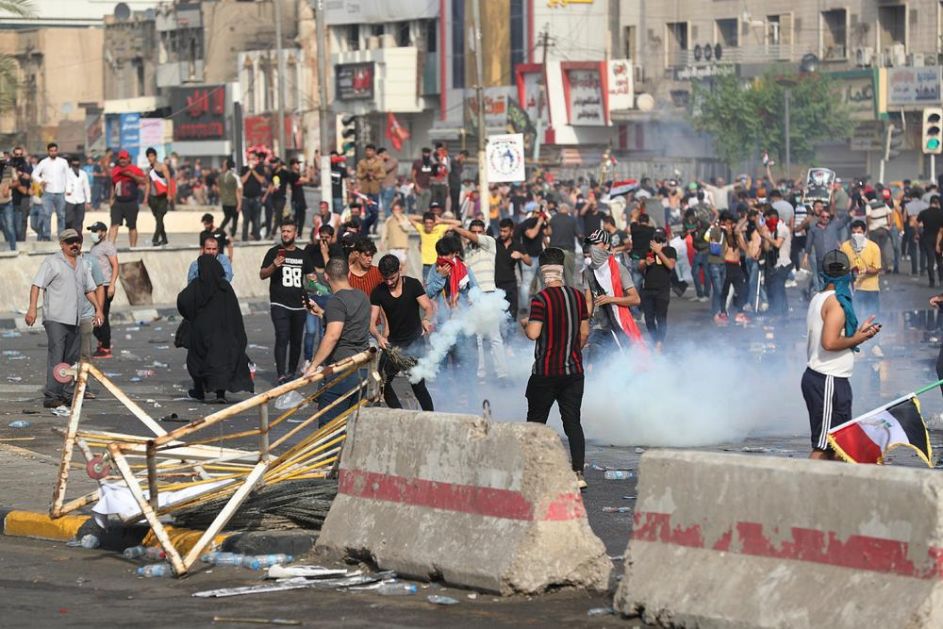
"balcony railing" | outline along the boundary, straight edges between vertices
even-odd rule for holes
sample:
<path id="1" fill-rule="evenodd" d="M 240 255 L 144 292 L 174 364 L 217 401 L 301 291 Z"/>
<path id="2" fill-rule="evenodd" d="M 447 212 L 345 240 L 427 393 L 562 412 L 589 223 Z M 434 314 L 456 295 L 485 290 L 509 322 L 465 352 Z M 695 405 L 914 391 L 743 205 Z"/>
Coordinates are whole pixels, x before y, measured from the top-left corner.
<path id="1" fill-rule="evenodd" d="M 710 54 L 704 46 L 698 54 L 694 49 L 669 51 L 668 58 L 668 67 L 680 67 L 717 64 L 736 64 L 767 63 L 794 60 L 794 49 L 792 45 L 771 44 L 762 46 L 721 47 L 721 56 L 717 58 L 715 52 L 716 48 L 712 48 Z"/>

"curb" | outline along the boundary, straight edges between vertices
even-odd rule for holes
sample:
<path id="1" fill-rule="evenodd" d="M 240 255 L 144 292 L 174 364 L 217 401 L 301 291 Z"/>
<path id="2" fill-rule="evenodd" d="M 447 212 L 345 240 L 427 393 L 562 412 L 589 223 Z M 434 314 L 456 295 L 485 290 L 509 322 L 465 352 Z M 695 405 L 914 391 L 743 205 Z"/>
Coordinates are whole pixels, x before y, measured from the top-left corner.
<path id="1" fill-rule="evenodd" d="M 53 520 L 48 514 L 21 510 L 0 508 L 0 535 L 11 537 L 21 537 L 61 542 L 67 542 L 91 533 L 100 537 L 100 549 L 118 552 L 138 544 L 157 545 L 156 538 L 147 526 L 139 525 L 102 530 L 90 515 L 68 515 Z M 220 550 L 254 555 L 283 553 L 299 556 L 311 549 L 317 536 L 316 532 L 305 530 L 282 530 L 278 531 L 235 531 L 217 535 L 214 542 Z M 165 526 L 167 533 L 179 552 L 186 553 L 201 536 L 203 531 Z"/>

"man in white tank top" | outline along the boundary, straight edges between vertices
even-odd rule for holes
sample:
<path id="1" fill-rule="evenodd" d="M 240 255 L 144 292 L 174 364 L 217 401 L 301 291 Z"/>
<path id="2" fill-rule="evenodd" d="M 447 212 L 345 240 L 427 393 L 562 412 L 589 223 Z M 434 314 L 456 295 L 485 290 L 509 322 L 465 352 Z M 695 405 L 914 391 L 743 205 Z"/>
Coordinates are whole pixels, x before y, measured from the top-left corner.
<path id="1" fill-rule="evenodd" d="M 854 366 L 854 355 L 858 346 L 876 335 L 881 327 L 872 315 L 859 326 L 852 303 L 851 284 L 852 280 L 851 263 L 843 252 L 834 249 L 825 255 L 820 273 L 821 284 L 826 288 L 812 298 L 807 315 L 807 368 L 802 378 L 801 388 L 809 413 L 813 459 L 833 460 L 836 456 L 827 439 L 829 430 L 852 419 L 852 393 L 850 381 Z"/>

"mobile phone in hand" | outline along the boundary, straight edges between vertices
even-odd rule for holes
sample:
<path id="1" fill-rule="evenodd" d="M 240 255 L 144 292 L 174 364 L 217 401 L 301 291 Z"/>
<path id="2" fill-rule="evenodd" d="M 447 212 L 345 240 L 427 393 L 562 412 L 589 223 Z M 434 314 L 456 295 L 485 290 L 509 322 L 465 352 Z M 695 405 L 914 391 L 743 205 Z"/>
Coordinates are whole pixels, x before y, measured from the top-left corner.
<path id="1" fill-rule="evenodd" d="M 284 258 L 286 255 L 286 251 L 284 248 L 280 248 L 278 251 L 278 256 Z"/>

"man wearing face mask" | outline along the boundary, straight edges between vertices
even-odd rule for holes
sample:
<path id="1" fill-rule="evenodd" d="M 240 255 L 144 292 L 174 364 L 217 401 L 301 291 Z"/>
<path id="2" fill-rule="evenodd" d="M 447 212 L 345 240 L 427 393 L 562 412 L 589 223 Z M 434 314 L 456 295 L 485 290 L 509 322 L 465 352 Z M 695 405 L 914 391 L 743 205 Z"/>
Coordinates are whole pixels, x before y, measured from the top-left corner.
<path id="1" fill-rule="evenodd" d="M 820 201 L 814 201 L 812 208 L 812 214 L 807 217 L 803 224 L 807 232 L 805 250 L 809 257 L 809 261 L 813 275 L 810 290 L 814 292 L 821 290 L 820 275 L 821 263 L 826 253 L 838 249 L 841 244 L 841 232 L 851 219 L 851 215 L 847 214 L 841 218 L 834 218 L 830 210 Z"/>
<path id="2" fill-rule="evenodd" d="M 880 289 L 879 275 L 882 269 L 882 254 L 880 246 L 875 242 L 867 238 L 866 231 L 866 224 L 862 221 L 854 221 L 850 227 L 851 235 L 849 240 L 841 244 L 841 251 L 850 259 L 855 275 L 855 299 L 856 311 L 864 317 L 878 314 Z"/>
<path id="3" fill-rule="evenodd" d="M 99 358 L 112 358 L 110 320 L 110 308 L 115 295 L 116 286 L 118 279 L 118 256 L 117 249 L 113 241 L 105 237 L 108 229 L 106 225 L 99 221 L 89 227 L 90 239 L 93 243 L 88 255 L 96 258 L 104 277 L 104 297 L 102 307 L 102 324 L 93 330 L 98 342 L 98 347 L 92 357 Z"/>
<path id="4" fill-rule="evenodd" d="M 591 318 L 591 331 L 589 341 L 593 362 L 614 350 L 625 348 L 629 343 L 642 344 L 641 334 L 628 308 L 640 305 L 641 301 L 629 271 L 609 253 L 609 233 L 599 228 L 586 238 L 586 243 L 589 247 L 583 277 L 585 295 Z"/>
<path id="5" fill-rule="evenodd" d="M 37 303 L 41 290 L 43 294 L 43 323 L 47 336 L 47 364 L 43 406 L 47 408 L 67 407 L 71 403 L 72 385 L 58 382 L 53 375 L 54 367 L 60 363 L 74 364 L 80 357 L 80 323 L 84 301 L 88 301 L 94 309 L 93 325 L 99 325 L 103 317 L 95 295 L 96 285 L 88 268 L 79 259 L 83 238 L 73 229 L 65 229 L 59 236 L 60 252 L 45 258 L 33 279 L 25 321 L 29 327 L 37 321 Z"/>
<path id="6" fill-rule="evenodd" d="M 642 308 L 647 329 L 655 343 L 657 349 L 661 348 L 665 340 L 667 328 L 667 316 L 670 299 L 671 282 L 678 256 L 676 250 L 667 244 L 665 231 L 659 227 L 652 238 L 649 253 L 639 263 L 639 269 L 643 277 L 644 287 L 642 291 Z"/>
<path id="7" fill-rule="evenodd" d="M 829 251 L 823 257 L 820 277 L 824 290 L 812 297 L 807 316 L 807 367 L 801 381 L 801 388 L 809 413 L 812 448 L 811 459 L 835 460 L 835 453 L 828 442 L 828 433 L 830 429 L 852 419 L 852 391 L 850 382 L 855 362 L 854 355 L 860 345 L 875 336 L 881 327 L 871 315 L 859 326 L 852 299 L 852 268 L 848 257 L 840 251 Z"/>

